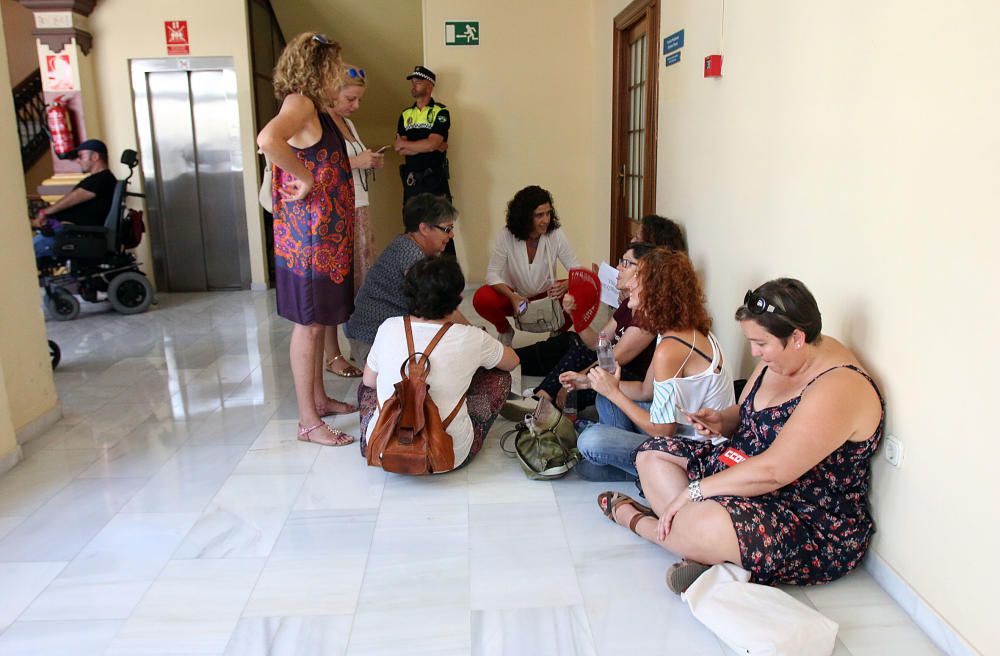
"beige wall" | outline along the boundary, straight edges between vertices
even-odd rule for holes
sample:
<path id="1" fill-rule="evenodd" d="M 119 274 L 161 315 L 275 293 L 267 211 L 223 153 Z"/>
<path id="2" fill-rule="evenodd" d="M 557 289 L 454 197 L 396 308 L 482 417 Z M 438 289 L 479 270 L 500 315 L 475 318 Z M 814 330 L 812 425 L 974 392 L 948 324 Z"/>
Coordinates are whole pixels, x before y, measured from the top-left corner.
<path id="1" fill-rule="evenodd" d="M 24 181 L 20 158 L 13 104 L 9 93 L 0 99 L 0 152 L 14 154 L 0 159 L 0 204 L 9 209 L 0 220 L 0 339 L 0 428 L 0 463 L 17 449 L 14 432 L 23 428 L 54 408 L 57 402 L 50 365 L 31 245 L 31 234 L 26 210 Z M 0 40 L 0 70 L 7 70 L 6 45 Z"/>
<path id="2" fill-rule="evenodd" d="M 701 77 L 702 58 L 719 49 L 721 3 L 682 0 L 663 4 L 661 34 L 686 29 L 682 63 L 660 70 L 658 210 L 685 222 L 694 260 L 707 279 L 707 291 L 724 348 L 748 372 L 749 356 L 731 316 L 747 288 L 773 277 L 789 274 L 806 282 L 820 301 L 826 332 L 846 341 L 874 373 L 888 400 L 888 429 L 905 443 L 904 467 L 891 469 L 880 455 L 874 466 L 873 509 L 879 526 L 873 548 L 928 602 L 982 653 L 997 653 L 1000 635 L 991 611 L 999 579 L 992 557 L 1000 551 L 1000 533 L 994 524 L 995 460 L 988 409 L 995 401 L 996 327 L 1000 321 L 995 289 L 1000 270 L 995 252 L 1000 236 L 998 195 L 1000 89 L 985 63 L 1000 59 L 1000 5 L 991 0 L 932 5 L 895 0 L 885 2 L 791 3 L 775 0 L 726 3 L 724 78 L 710 81 Z"/>
<path id="3" fill-rule="evenodd" d="M 257 203 L 258 180 L 253 115 L 248 36 L 245 0 L 177 0 L 165 1 L 100 0 L 90 17 L 90 27 L 94 37 L 94 48 L 90 56 L 95 77 L 100 117 L 100 132 L 113 155 L 125 148 L 137 148 L 129 66 L 130 58 L 165 58 L 164 22 L 168 20 L 188 20 L 192 57 L 233 56 L 237 83 L 244 174 L 244 193 L 253 284 L 265 283 L 265 264 L 262 234 L 262 215 Z M 140 253 L 140 260 L 147 263 L 144 270 L 153 275 L 147 240 Z"/>
<path id="4" fill-rule="evenodd" d="M 606 230 L 601 230 L 593 206 L 596 168 L 593 164 L 594 14 L 592 4 L 571 0 L 487 2 L 469 2 L 465 0 L 424 0 L 424 51 L 426 64 L 436 72 L 439 82 L 434 96 L 452 108 L 453 124 L 448 142 L 452 173 L 451 188 L 462 217 L 457 241 L 459 257 L 469 281 L 482 281 L 495 236 L 503 227 L 506 204 L 518 189 L 536 183 L 551 191 L 568 237 L 581 260 L 586 261 L 605 250 Z M 477 47 L 444 47 L 445 20 L 480 20 L 481 45 Z"/>
<path id="5" fill-rule="evenodd" d="M 23 7 L 15 0 L 0 0 L 6 44 L 7 66 L 12 86 L 18 84 L 39 67 L 39 62 L 36 50 L 36 41 L 32 34 L 34 27 L 34 18 L 31 11 Z"/>
<path id="6" fill-rule="evenodd" d="M 402 189 L 398 174 L 398 166 L 401 160 L 391 149 L 398 113 L 412 102 L 405 74 L 422 61 L 421 3 L 414 0 L 380 0 L 376 2 L 357 2 L 353 0 L 271 0 L 286 40 L 303 31 L 319 31 L 339 41 L 344 49 L 343 60 L 365 69 L 368 83 L 361 107 L 352 118 L 365 144 L 374 149 L 387 144 L 386 167 L 369 186 L 371 209 L 379 249 L 402 231 L 401 211 Z"/>

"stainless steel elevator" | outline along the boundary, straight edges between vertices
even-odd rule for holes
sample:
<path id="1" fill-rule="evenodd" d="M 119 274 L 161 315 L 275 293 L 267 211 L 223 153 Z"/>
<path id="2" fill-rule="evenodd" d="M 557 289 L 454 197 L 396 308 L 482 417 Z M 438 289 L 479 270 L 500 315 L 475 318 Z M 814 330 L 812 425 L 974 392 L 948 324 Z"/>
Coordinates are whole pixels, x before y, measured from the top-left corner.
<path id="1" fill-rule="evenodd" d="M 135 113 L 147 204 L 150 242 L 158 288 L 167 291 L 200 291 L 250 288 L 250 268 L 236 81 L 232 57 L 137 59 L 130 61 Z"/>

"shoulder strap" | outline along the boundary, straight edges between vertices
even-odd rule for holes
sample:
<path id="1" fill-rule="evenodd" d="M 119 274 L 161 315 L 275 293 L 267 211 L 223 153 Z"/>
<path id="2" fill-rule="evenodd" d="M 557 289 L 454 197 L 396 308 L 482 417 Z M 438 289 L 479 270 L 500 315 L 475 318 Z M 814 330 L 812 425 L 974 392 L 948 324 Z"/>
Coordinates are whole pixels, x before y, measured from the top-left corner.
<path id="1" fill-rule="evenodd" d="M 410 316 L 405 314 L 403 319 L 404 323 L 405 334 L 408 350 L 409 357 L 414 357 L 415 351 L 414 342 L 412 332 Z"/>
<path id="2" fill-rule="evenodd" d="M 692 344 L 681 338 L 672 335 L 670 336 L 663 336 L 661 340 L 669 339 L 674 340 L 692 349 L 696 353 L 706 360 L 711 363 L 712 362 L 712 358 L 708 356 L 702 351 Z"/>
<path id="3" fill-rule="evenodd" d="M 354 141 L 361 145 L 361 139 L 353 123 L 350 119 L 344 118 L 345 123 L 349 129 L 350 132 L 354 138 Z"/>
<path id="4" fill-rule="evenodd" d="M 696 337 L 696 331 L 693 331 L 692 344 L 689 345 L 691 349 L 685 359 L 677 370 L 672 378 L 677 378 L 678 375 L 681 374 L 684 368 L 690 359 L 691 355 L 697 350 L 694 344 Z"/>
<path id="5" fill-rule="evenodd" d="M 446 322 L 437 332 L 427 346 L 423 351 L 425 362 L 428 359 L 431 353 L 435 348 L 443 337 L 453 324 L 452 322 Z"/>
<path id="6" fill-rule="evenodd" d="M 467 391 L 459 400 L 456 405 L 448 416 L 444 420 L 442 423 L 442 428 L 446 430 L 452 421 L 457 415 L 462 406 L 465 402 L 467 397 Z"/>

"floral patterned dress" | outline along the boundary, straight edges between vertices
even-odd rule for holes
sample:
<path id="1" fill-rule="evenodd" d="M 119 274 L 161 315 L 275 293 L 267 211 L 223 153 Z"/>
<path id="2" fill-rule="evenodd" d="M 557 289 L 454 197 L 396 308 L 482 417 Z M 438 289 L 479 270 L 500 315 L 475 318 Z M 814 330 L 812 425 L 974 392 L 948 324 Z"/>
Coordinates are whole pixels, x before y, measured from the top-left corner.
<path id="1" fill-rule="evenodd" d="M 275 165 L 273 171 L 272 194 L 274 221 L 275 275 L 278 314 L 298 324 L 337 325 L 346 321 L 354 309 L 353 263 L 354 227 L 354 190 L 349 161 L 344 141 L 328 114 L 318 113 L 323 135 L 317 143 L 305 149 L 294 149 L 298 158 L 314 176 L 314 185 L 307 198 L 297 201 L 284 200 L 278 192 L 284 182 L 294 177 Z"/>
<path id="2" fill-rule="evenodd" d="M 751 572 L 753 580 L 762 583 L 780 582 L 804 585 L 829 582 L 841 577 L 859 565 L 866 551 L 874 529 L 867 502 L 870 468 L 869 460 L 878 448 L 884 425 L 884 401 L 876 385 L 868 375 L 853 365 L 841 365 L 823 372 L 807 384 L 803 391 L 824 374 L 842 367 L 856 371 L 872 384 L 882 405 L 881 419 L 873 435 L 863 442 L 847 442 L 794 482 L 768 494 L 752 497 L 725 496 L 711 497 L 730 513 L 738 539 L 743 568 Z M 642 444 L 636 451 L 657 450 L 688 459 L 688 477 L 692 480 L 704 478 L 728 468 L 719 456 L 734 447 L 752 458 L 768 449 L 798 405 L 802 394 L 783 403 L 757 411 L 753 410 L 755 396 L 767 371 L 765 367 L 740 409 L 740 423 L 732 438 L 720 445 L 680 438 L 654 437 Z"/>

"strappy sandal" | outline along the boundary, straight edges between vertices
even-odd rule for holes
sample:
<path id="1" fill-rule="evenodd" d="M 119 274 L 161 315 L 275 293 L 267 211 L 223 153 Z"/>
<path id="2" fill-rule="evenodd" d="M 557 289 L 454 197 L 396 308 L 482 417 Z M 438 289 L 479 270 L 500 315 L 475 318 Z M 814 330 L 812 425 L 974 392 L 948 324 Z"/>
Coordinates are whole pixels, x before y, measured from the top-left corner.
<path id="1" fill-rule="evenodd" d="M 326 371 L 338 376 L 346 378 L 357 378 L 363 376 L 363 371 L 354 365 L 342 355 L 336 355 L 326 360 Z M 334 368 L 334 363 L 338 360 L 342 360 L 346 363 L 346 367 L 339 371 Z"/>
<path id="2" fill-rule="evenodd" d="M 301 423 L 298 424 L 299 429 L 297 439 L 301 441 L 314 443 L 326 446 L 346 446 L 354 443 L 355 438 L 337 429 L 331 427 L 324 422 L 322 422 L 309 428 L 303 427 Z M 326 429 L 322 437 L 318 439 L 309 435 L 314 431 L 321 428 Z M 329 437 L 325 436 L 329 433 Z"/>
<path id="3" fill-rule="evenodd" d="M 637 512 L 629 522 L 628 527 L 632 532 L 638 535 L 636 528 L 637 524 L 642 518 L 647 517 L 658 519 L 658 517 L 652 509 L 639 503 L 630 497 L 622 493 L 614 491 L 607 491 L 598 495 L 598 503 L 599 507 L 602 511 L 610 520 L 616 524 L 624 526 L 615 520 L 615 515 L 618 507 L 627 504 L 632 506 Z"/>
<path id="4" fill-rule="evenodd" d="M 709 569 L 710 566 L 683 558 L 681 561 L 672 565 L 667 571 L 665 577 L 666 585 L 668 589 L 677 594 L 681 594 L 687 590 L 693 582 Z"/>
<path id="5" fill-rule="evenodd" d="M 358 406 L 344 402 L 338 401 L 334 399 L 328 399 L 326 405 L 316 406 L 316 412 L 321 418 L 336 415 L 352 414 L 359 411 Z M 344 408 L 339 410 L 331 407 L 332 404 L 338 404 Z"/>

